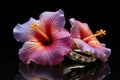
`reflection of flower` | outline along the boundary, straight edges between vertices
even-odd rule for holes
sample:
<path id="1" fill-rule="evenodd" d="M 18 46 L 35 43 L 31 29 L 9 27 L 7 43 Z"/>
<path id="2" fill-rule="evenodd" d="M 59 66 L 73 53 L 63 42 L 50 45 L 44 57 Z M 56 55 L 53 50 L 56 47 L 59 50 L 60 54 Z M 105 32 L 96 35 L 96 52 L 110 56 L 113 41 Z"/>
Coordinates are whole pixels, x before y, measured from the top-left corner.
<path id="1" fill-rule="evenodd" d="M 31 66 L 21 63 L 19 65 L 19 75 L 18 73 L 15 77 L 15 80 L 70 80 L 68 79 L 75 80 L 101 80 L 105 78 L 109 73 L 110 75 L 111 69 L 107 63 L 97 63 L 99 62 L 91 64 L 90 64 L 84 67 L 81 65 L 76 65 L 76 64 L 71 66 L 67 65 L 59 66 L 52 66 L 54 67 L 46 66 L 41 66 L 35 65 Z"/>
<path id="2" fill-rule="evenodd" d="M 38 20 L 36 20 L 32 18 L 27 22 L 21 25 L 21 24 L 16 25 L 16 26 L 13 31 L 15 39 L 20 42 L 23 42 L 24 44 L 23 46 L 19 51 L 20 58 L 24 63 L 29 64 L 31 60 L 32 61 L 38 64 L 46 65 L 50 65 L 50 66 L 59 64 L 63 59 L 64 57 L 62 56 L 67 55 L 68 51 L 69 52 L 71 48 L 71 44 L 70 35 L 68 31 L 64 29 L 65 22 L 63 10 L 59 10 L 55 12 L 45 12 L 40 15 L 40 19 Z"/>
<path id="3" fill-rule="evenodd" d="M 19 73 L 21 74 L 16 75 L 15 80 L 22 79 L 20 80 L 25 80 L 23 79 L 28 80 L 63 80 L 63 75 L 61 69 L 58 67 L 53 66 L 55 67 L 40 66 L 37 66 L 31 67 L 25 64 L 21 63 L 19 65 Z"/>
<path id="4" fill-rule="evenodd" d="M 83 52 L 86 53 L 90 54 L 88 53 L 92 53 L 98 58 L 102 61 L 105 61 L 103 62 L 107 61 L 107 59 L 109 56 L 111 52 L 111 49 L 106 48 L 104 44 L 102 44 L 97 40 L 96 36 L 100 36 L 98 35 L 102 36 L 100 35 L 105 35 L 105 32 L 107 32 L 102 30 L 102 29 L 95 34 L 93 34 L 89 28 L 89 27 L 86 23 L 82 23 L 78 21 L 73 18 L 71 19 L 70 20 L 72 26 L 71 31 L 71 35 L 73 39 L 74 43 L 77 47 L 78 48 Z"/>

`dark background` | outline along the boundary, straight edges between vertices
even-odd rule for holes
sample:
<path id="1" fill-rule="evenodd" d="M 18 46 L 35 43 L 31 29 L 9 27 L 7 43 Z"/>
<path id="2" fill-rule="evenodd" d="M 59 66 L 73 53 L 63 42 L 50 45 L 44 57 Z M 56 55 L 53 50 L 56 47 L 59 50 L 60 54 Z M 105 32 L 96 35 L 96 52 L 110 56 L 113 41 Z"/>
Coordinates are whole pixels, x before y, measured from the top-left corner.
<path id="1" fill-rule="evenodd" d="M 106 44 L 106 46 L 112 49 L 112 52 L 107 63 L 110 65 L 112 72 L 110 75 L 111 76 L 106 77 L 105 80 L 115 80 L 115 76 L 119 75 L 116 73 L 119 72 L 114 69 L 117 68 L 117 65 L 115 61 L 117 58 L 115 54 L 116 53 L 113 53 L 112 45 L 113 43 L 113 34 L 112 36 L 113 28 L 113 16 L 114 16 L 112 12 L 114 11 L 114 8 L 111 6 L 113 3 L 110 4 L 109 2 L 98 2 L 100 1 L 95 2 L 91 2 L 91 3 L 87 1 L 84 2 L 71 0 L 71 1 L 56 1 L 49 0 L 43 1 L 42 0 L 38 1 L 30 0 L 32 1 L 27 0 L 29 1 L 16 1 L 10 2 L 7 1 L 1 2 L 0 9 L 0 46 L 1 44 L 0 51 L 0 73 L 3 75 L 0 75 L 0 76 L 4 78 L 3 80 L 12 80 L 13 77 L 17 74 L 18 70 L 19 59 L 18 55 L 18 51 L 22 46 L 22 44 L 17 42 L 16 41 L 13 36 L 13 29 L 16 25 L 18 23 L 24 23 L 28 21 L 30 17 L 32 17 L 36 19 L 38 19 L 40 14 L 45 11 L 58 11 L 56 10 L 61 9 L 64 11 L 66 22 L 65 28 L 66 28 L 69 30 L 71 26 L 70 27 L 69 19 L 74 17 L 76 19 L 83 22 L 88 23 L 88 24 L 93 32 L 100 29 L 104 29 L 107 31 L 107 35 L 101 38 L 102 37 L 98 37 L 99 41 Z"/>

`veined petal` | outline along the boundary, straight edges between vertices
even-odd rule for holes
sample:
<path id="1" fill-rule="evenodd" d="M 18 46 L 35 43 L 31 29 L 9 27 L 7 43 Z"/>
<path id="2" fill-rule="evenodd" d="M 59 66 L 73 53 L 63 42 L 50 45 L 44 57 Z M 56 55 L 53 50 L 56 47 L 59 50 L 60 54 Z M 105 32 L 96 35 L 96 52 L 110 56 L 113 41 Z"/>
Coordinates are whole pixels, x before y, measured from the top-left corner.
<path id="1" fill-rule="evenodd" d="M 70 37 L 66 37 L 64 38 L 63 38 L 55 40 L 53 44 L 55 45 L 54 48 L 58 53 L 59 54 L 63 55 L 63 56 L 68 54 L 68 53 L 71 49 L 71 42 Z"/>
<path id="2" fill-rule="evenodd" d="M 47 11 L 42 13 L 40 16 L 40 29 L 41 27 L 43 31 L 49 35 L 49 33 L 50 35 L 52 31 L 53 33 L 56 29 L 63 28 L 65 24 L 64 12 L 60 9 L 58 11 L 54 12 Z"/>
<path id="3" fill-rule="evenodd" d="M 70 40 L 70 34 L 66 29 L 62 28 L 60 29 L 59 29 L 53 32 L 52 36 L 53 40 L 60 39 L 62 38 L 69 37 Z"/>
<path id="4" fill-rule="evenodd" d="M 68 45 L 64 45 L 67 43 L 64 42 L 63 44 L 63 41 L 59 42 L 61 41 L 57 41 L 57 43 L 55 42 L 49 46 L 42 46 L 40 43 L 36 42 L 25 42 L 22 48 L 19 50 L 20 58 L 24 63 L 29 64 L 30 62 L 31 61 L 32 61 L 38 64 L 45 65 L 50 65 L 50 66 L 59 64 L 64 58 L 64 54 L 65 56 L 70 49 L 70 47 L 65 47 Z"/>
<path id="5" fill-rule="evenodd" d="M 71 26 L 72 24 L 71 32 L 71 36 L 74 38 L 78 38 L 82 39 L 89 36 L 93 34 L 90 29 L 89 26 L 85 23 L 83 23 L 74 19 L 75 18 L 71 18 L 70 20 Z"/>
<path id="6" fill-rule="evenodd" d="M 72 44 L 72 40 L 70 36 L 70 33 L 65 29 L 62 28 L 57 30 L 52 34 L 53 38 L 53 42 L 54 40 L 53 44 L 55 44 L 54 49 L 56 49 L 58 52 L 59 53 L 63 55 L 69 54 L 68 53 L 71 49 Z"/>
<path id="7" fill-rule="evenodd" d="M 79 39 L 75 39 L 75 37 L 73 40 L 76 44 L 79 49 L 84 52 L 87 51 L 94 53 L 95 52 L 94 49 L 95 48 L 93 48 L 83 41 Z"/>
<path id="8" fill-rule="evenodd" d="M 13 32 L 15 39 L 19 42 L 24 42 L 29 40 L 30 41 L 37 41 L 37 40 L 34 36 L 34 34 L 30 29 L 31 24 L 35 23 L 35 24 L 39 25 L 39 24 L 38 20 L 33 19 L 35 18 L 29 18 L 31 19 L 27 22 L 23 24 L 17 24 L 13 30 Z"/>
<path id="9" fill-rule="evenodd" d="M 29 64 L 30 62 L 33 58 L 34 57 L 38 56 L 39 54 L 38 53 L 34 53 L 35 50 L 39 48 L 43 48 L 43 47 L 40 43 L 36 42 L 25 42 L 21 49 L 19 51 L 20 61 L 21 59 L 24 63 Z"/>
<path id="10" fill-rule="evenodd" d="M 80 29 L 79 31 L 80 28 L 74 18 L 72 18 L 71 17 L 70 22 L 72 26 L 70 30 L 71 32 L 71 36 L 74 38 L 79 38 L 80 39 L 81 38 L 80 33 Z"/>
<path id="11" fill-rule="evenodd" d="M 34 57 L 32 61 L 33 61 L 38 64 L 45 65 L 50 65 L 51 66 L 59 64 L 62 60 L 63 61 L 64 58 L 63 55 L 58 53 L 58 51 L 56 51 L 53 47 L 55 46 L 48 46 L 50 47 L 46 47 L 42 49 L 38 49 L 32 54 L 38 53 L 38 56 Z"/>
<path id="12" fill-rule="evenodd" d="M 108 60 L 106 59 L 110 56 L 111 52 L 111 49 L 105 47 L 101 45 L 96 43 L 97 44 L 89 44 L 93 47 L 94 47 L 95 51 L 94 55 L 95 53 L 96 56 L 97 57 L 102 61 L 104 61 L 104 62 Z"/>

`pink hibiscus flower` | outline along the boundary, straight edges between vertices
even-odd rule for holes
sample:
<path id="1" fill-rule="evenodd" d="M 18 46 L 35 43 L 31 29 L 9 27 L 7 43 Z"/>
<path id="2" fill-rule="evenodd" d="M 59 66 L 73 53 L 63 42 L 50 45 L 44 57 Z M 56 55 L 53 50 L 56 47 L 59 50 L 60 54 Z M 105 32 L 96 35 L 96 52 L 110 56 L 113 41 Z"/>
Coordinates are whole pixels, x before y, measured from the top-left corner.
<path id="1" fill-rule="evenodd" d="M 71 41 L 69 32 L 66 30 L 64 28 L 65 22 L 64 13 L 61 9 L 55 12 L 52 12 L 48 11 L 44 12 L 40 15 L 40 19 L 38 20 L 36 20 L 32 18 L 27 22 L 23 24 L 17 24 L 14 29 L 13 31 L 15 39 L 19 42 L 23 42 L 24 44 L 20 50 L 19 49 L 19 53 L 20 61 L 21 59 L 24 63 L 28 64 L 32 61 L 38 64 L 43 65 L 49 65 L 51 66 L 59 64 L 64 58 L 64 56 L 65 54 L 66 56 L 71 49 Z"/>
<path id="2" fill-rule="evenodd" d="M 70 22 L 72 26 L 71 30 L 71 34 L 73 41 L 80 50 L 85 53 L 88 52 L 88 53 L 92 53 L 97 57 L 95 58 L 99 58 L 100 60 L 105 62 L 106 60 L 107 62 L 107 59 L 111 53 L 111 49 L 105 47 L 105 44 L 101 44 L 97 39 L 96 36 L 103 35 L 107 34 L 104 32 L 107 32 L 102 30 L 102 29 L 95 34 L 93 34 L 91 30 L 90 30 L 88 25 L 85 23 L 83 23 L 74 19 L 75 18 L 71 18 L 70 21 Z"/>

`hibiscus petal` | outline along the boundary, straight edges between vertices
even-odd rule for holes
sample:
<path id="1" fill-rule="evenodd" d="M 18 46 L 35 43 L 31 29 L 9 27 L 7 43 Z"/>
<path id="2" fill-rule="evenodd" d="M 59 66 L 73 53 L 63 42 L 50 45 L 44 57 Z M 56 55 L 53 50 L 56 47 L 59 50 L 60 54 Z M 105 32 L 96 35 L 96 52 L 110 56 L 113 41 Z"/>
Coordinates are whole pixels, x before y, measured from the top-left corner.
<path id="1" fill-rule="evenodd" d="M 73 40 L 76 44 L 79 49 L 84 52 L 87 51 L 94 53 L 95 52 L 94 49 L 95 48 L 93 48 L 83 41 L 79 39 L 75 39 L 75 37 Z"/>
<path id="2" fill-rule="evenodd" d="M 45 65 L 50 65 L 50 66 L 59 64 L 64 58 L 64 54 L 65 56 L 66 54 L 70 49 L 70 47 L 65 47 L 68 45 L 64 45 L 67 43 L 63 42 L 65 43 L 61 43 L 68 38 L 64 38 L 66 39 L 55 41 L 57 42 L 53 42 L 53 44 L 49 46 L 42 46 L 40 43 L 36 42 L 25 42 L 22 48 L 19 50 L 20 58 L 24 63 L 29 64 L 30 62 L 31 61 L 32 61 L 38 64 Z"/>
<path id="3" fill-rule="evenodd" d="M 59 53 L 64 55 L 68 54 L 68 53 L 71 49 L 72 43 L 71 45 L 72 39 L 71 41 L 70 33 L 65 29 L 62 28 L 57 30 L 52 34 L 53 38 L 53 42 L 54 40 L 53 44 L 56 44 L 55 49 L 57 49 L 57 52 L 59 50 L 58 54 Z"/>
<path id="4" fill-rule="evenodd" d="M 57 51 L 53 48 L 54 46 L 49 47 L 51 46 L 41 49 L 37 49 L 33 54 L 38 53 L 38 56 L 34 57 L 32 61 L 33 61 L 38 64 L 46 65 L 50 65 L 51 66 L 59 64 L 62 60 L 63 61 L 64 58 L 63 55 L 59 54 L 58 51 Z"/>
<path id="5" fill-rule="evenodd" d="M 96 58 L 97 56 L 100 60 L 105 62 L 106 60 L 107 62 L 107 58 L 110 56 L 111 52 L 111 49 L 107 48 L 106 47 L 99 44 L 91 44 L 92 47 L 94 47 L 95 51 Z"/>
<path id="6" fill-rule="evenodd" d="M 74 19 L 75 18 L 71 18 L 70 20 L 71 26 L 72 24 L 71 32 L 71 36 L 74 38 L 81 38 L 82 39 L 89 36 L 93 34 L 90 29 L 88 25 L 85 23 L 83 23 Z"/>
<path id="7" fill-rule="evenodd" d="M 47 11 L 42 13 L 40 16 L 40 27 L 45 33 L 49 34 L 59 28 L 63 28 L 65 24 L 64 12 L 60 9 L 58 11 L 54 12 Z"/>
<path id="8" fill-rule="evenodd" d="M 33 18 L 30 18 L 29 21 L 23 24 L 17 24 L 13 30 L 13 32 L 15 39 L 19 42 L 24 42 L 29 40 L 30 41 L 36 41 L 37 39 L 32 35 L 34 34 L 30 29 L 31 24 L 35 23 L 35 24 L 39 25 L 39 22 Z"/>
<path id="9" fill-rule="evenodd" d="M 70 22 L 72 26 L 70 30 L 71 32 L 71 36 L 74 38 L 80 38 L 80 34 L 79 27 L 76 22 L 75 19 L 71 18 L 73 19 L 70 19 Z"/>
<path id="10" fill-rule="evenodd" d="M 106 44 L 102 43 L 101 42 L 101 46 L 107 47 L 106 46 Z"/>
<path id="11" fill-rule="evenodd" d="M 63 56 L 68 54 L 68 53 L 71 49 L 71 42 L 70 37 L 64 37 L 66 38 L 57 39 L 56 42 L 55 40 L 53 44 L 55 44 L 54 48 L 59 54 L 63 55 Z"/>
<path id="12" fill-rule="evenodd" d="M 67 37 L 70 37 L 70 34 L 66 29 L 62 28 L 60 29 L 59 29 L 53 32 L 52 36 L 53 40 L 59 39 Z"/>
<path id="13" fill-rule="evenodd" d="M 37 53 L 34 54 L 33 52 L 38 48 L 42 48 L 41 44 L 37 42 L 25 42 L 23 46 L 19 51 L 20 61 L 21 59 L 24 63 L 29 64 L 30 62 L 33 58 L 34 57 L 38 56 L 37 55 Z"/>

